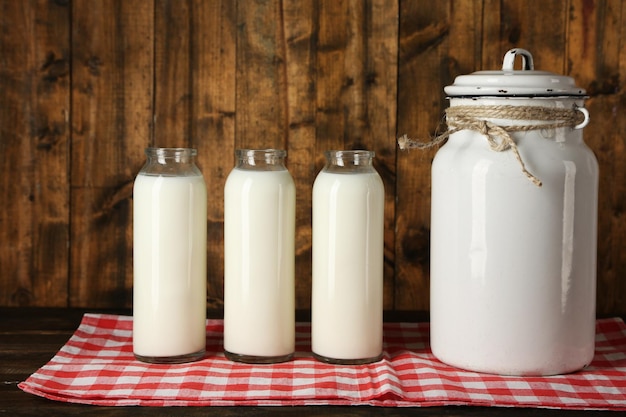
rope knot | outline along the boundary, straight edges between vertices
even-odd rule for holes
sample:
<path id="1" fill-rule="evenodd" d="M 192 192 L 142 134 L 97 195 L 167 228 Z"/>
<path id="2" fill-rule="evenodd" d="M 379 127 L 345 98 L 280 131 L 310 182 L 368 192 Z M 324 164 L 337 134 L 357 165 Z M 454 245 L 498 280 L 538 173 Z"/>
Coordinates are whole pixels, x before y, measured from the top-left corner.
<path id="1" fill-rule="evenodd" d="M 487 137 L 491 137 L 490 133 L 490 130 L 488 122 L 484 120 L 478 120 L 477 124 L 477 128 L 476 130 L 481 134 Z"/>
<path id="2" fill-rule="evenodd" d="M 486 138 L 491 149 L 496 152 L 511 150 L 519 164 L 524 175 L 538 187 L 542 187 L 542 182 L 528 171 L 511 134 L 512 132 L 545 129 L 553 129 L 563 127 L 576 127 L 580 122 L 581 113 L 575 108 L 571 109 L 551 108 L 536 106 L 489 105 L 491 106 L 454 106 L 446 109 L 446 121 L 449 129 L 444 133 L 425 143 L 411 140 L 405 135 L 398 139 L 398 144 L 401 150 L 413 148 L 424 149 L 436 146 L 447 140 L 451 134 L 464 130 L 473 130 Z M 537 121 L 537 123 L 525 125 L 501 126 L 485 119 L 496 119 Z"/>

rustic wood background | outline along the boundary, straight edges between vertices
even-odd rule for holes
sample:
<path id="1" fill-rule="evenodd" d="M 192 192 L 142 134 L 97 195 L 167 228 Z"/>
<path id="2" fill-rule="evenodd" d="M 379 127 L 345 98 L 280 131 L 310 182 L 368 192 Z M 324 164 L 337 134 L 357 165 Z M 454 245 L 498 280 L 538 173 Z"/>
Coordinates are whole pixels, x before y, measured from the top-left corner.
<path id="1" fill-rule="evenodd" d="M 310 307 L 311 237 L 311 191 L 313 180 L 323 165 L 322 151 L 331 148 L 366 148 L 377 152 L 376 165 L 386 186 L 385 309 L 428 310 L 430 164 L 435 151 L 398 152 L 395 138 L 405 133 L 425 139 L 434 134 L 447 104 L 442 89 L 458 75 L 482 69 L 499 69 L 505 52 L 515 46 L 531 50 L 537 68 L 570 75 L 590 93 L 587 105 L 593 119 L 583 134 L 599 160 L 601 166 L 598 269 L 598 314 L 626 313 L 626 44 L 626 0 L 544 0 L 538 3 L 519 0 L 236 0 L 32 0 L 26 1 L 0 0 L 0 306 L 130 307 L 132 290 L 132 185 L 147 146 L 196 146 L 199 164 L 209 188 L 208 307 L 221 307 L 223 278 L 223 184 L 234 163 L 233 149 L 267 147 L 288 149 L 288 167 L 297 183 L 297 307 Z"/>

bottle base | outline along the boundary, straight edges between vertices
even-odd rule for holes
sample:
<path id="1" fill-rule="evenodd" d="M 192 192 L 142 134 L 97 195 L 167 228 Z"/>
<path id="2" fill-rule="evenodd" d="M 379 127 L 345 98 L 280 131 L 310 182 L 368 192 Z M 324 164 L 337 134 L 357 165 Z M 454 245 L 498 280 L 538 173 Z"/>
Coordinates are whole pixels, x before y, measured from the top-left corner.
<path id="1" fill-rule="evenodd" d="M 437 360 L 449 366 L 465 371 L 489 375 L 520 377 L 544 377 L 565 375 L 577 372 L 587 367 L 591 359 L 585 362 L 577 362 L 571 361 L 568 363 L 535 363 L 531 364 L 527 363 L 519 364 L 514 363 L 512 358 L 505 362 L 486 362 L 482 357 L 480 361 L 475 358 L 454 356 L 449 357 L 433 352 L 433 354 Z M 561 358 L 567 358 L 566 354 Z"/>
<path id="2" fill-rule="evenodd" d="M 357 365 L 368 364 L 372 363 L 377 362 L 382 359 L 383 354 L 382 353 L 376 356 L 367 358 L 351 359 L 342 359 L 332 358 L 320 355 L 313 352 L 313 357 L 319 361 L 324 363 L 340 365 Z"/>
<path id="3" fill-rule="evenodd" d="M 157 364 L 177 364 L 197 361 L 202 359 L 205 354 L 204 348 L 203 350 L 196 352 L 188 354 L 173 356 L 147 356 L 141 355 L 134 353 L 136 359 L 142 362 Z"/>
<path id="4" fill-rule="evenodd" d="M 239 354 L 229 352 L 225 350 L 224 353 L 227 358 L 232 361 L 237 362 L 252 364 L 271 364 L 285 362 L 290 361 L 293 357 L 293 352 L 286 355 L 274 356 L 259 356 Z"/>

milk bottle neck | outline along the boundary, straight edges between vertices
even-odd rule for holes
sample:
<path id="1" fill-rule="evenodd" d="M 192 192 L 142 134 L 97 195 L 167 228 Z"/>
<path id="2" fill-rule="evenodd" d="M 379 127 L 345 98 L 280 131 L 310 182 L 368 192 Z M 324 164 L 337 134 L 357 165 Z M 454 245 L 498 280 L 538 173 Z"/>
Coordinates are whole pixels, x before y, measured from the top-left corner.
<path id="1" fill-rule="evenodd" d="M 239 149 L 235 152 L 237 159 L 236 168 L 240 169 L 258 171 L 281 171 L 286 169 L 284 162 L 286 155 L 286 151 L 275 149 Z"/>
<path id="2" fill-rule="evenodd" d="M 145 151 L 147 161 L 141 171 L 142 174 L 147 175 L 178 176 L 191 176 L 202 175 L 195 164 L 195 158 L 198 150 L 190 148 L 147 148 Z"/>
<path id="3" fill-rule="evenodd" d="M 363 150 L 331 150 L 325 152 L 326 164 L 323 171 L 339 173 L 358 173 L 373 172 L 374 170 L 372 163 L 375 153 L 371 151 Z"/>

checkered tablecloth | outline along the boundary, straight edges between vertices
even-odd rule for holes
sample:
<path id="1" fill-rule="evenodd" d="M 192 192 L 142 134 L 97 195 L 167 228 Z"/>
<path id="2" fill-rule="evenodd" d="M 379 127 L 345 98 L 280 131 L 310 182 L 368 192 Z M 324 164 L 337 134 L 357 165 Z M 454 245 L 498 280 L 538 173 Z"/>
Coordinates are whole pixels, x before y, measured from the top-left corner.
<path id="1" fill-rule="evenodd" d="M 626 326 L 621 319 L 604 319 L 597 322 L 596 355 L 591 365 L 583 371 L 563 376 L 543 377 L 509 377 L 481 374 L 459 370 L 443 364 L 433 357 L 428 344 L 429 327 L 427 323 L 384 323 L 384 358 L 377 363 L 358 366 L 339 366 L 320 363 L 310 356 L 310 323 L 298 323 L 295 359 L 286 363 L 271 365 L 250 365 L 231 362 L 222 354 L 222 338 L 223 324 L 221 320 L 207 320 L 207 353 L 202 361 L 177 365 L 158 365 L 142 363 L 134 359 L 132 352 L 132 317 L 124 316 L 86 314 L 74 335 L 48 363 L 18 386 L 26 392 L 59 401 L 111 406 L 134 405 L 161 406 L 296 405 L 442 406 L 449 405 L 504 406 L 626 410 Z"/>

